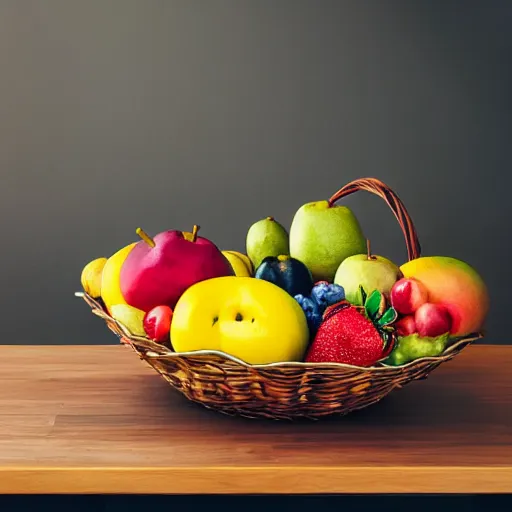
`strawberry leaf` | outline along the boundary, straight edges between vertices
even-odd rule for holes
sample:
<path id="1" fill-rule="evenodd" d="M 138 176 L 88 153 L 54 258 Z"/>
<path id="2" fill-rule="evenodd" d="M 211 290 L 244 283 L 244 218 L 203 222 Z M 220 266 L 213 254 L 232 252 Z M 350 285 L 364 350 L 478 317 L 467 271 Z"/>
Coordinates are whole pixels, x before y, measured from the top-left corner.
<path id="1" fill-rule="evenodd" d="M 398 315 L 396 310 L 392 307 L 390 307 L 390 308 L 386 310 L 382 316 L 378 321 L 378 322 L 380 326 L 384 326 L 388 325 L 392 323 L 396 320 Z"/>
<path id="2" fill-rule="evenodd" d="M 387 305 L 386 296 L 385 298 L 384 294 L 381 294 L 381 300 L 378 311 L 378 317 L 380 318 L 385 312 L 388 306 Z"/>
<path id="3" fill-rule="evenodd" d="M 374 290 L 367 299 L 365 303 L 365 308 L 368 315 L 374 322 L 377 319 L 382 299 L 382 295 L 379 290 Z"/>

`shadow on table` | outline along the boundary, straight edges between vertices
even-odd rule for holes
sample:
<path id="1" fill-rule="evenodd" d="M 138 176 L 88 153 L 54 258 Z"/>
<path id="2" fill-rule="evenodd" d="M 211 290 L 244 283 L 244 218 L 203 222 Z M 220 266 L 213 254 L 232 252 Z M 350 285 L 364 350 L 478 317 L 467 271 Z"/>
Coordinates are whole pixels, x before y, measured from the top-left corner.
<path id="1" fill-rule="evenodd" d="M 496 409 L 489 406 L 467 388 L 457 387 L 435 388 L 436 396 L 432 399 L 432 387 L 424 387 L 419 380 L 409 384 L 403 388 L 394 391 L 375 404 L 344 416 L 334 415 L 325 417 L 317 421 L 309 419 L 294 419 L 292 423 L 313 426 L 317 424 L 353 427 L 362 426 L 381 426 L 402 424 L 456 428 L 480 420 L 486 423 L 502 418 L 496 418 Z M 290 424 L 290 420 L 255 419 L 229 416 L 206 408 L 201 404 L 191 402 L 163 382 L 153 390 L 159 397 L 155 399 L 159 404 L 169 402 L 170 414 L 178 402 L 180 414 L 188 416 L 191 422 L 207 420 L 210 426 L 225 428 L 236 423 L 238 429 L 257 424 L 266 426 L 267 431 L 278 431 Z M 475 418 L 475 408 L 481 413 Z"/>

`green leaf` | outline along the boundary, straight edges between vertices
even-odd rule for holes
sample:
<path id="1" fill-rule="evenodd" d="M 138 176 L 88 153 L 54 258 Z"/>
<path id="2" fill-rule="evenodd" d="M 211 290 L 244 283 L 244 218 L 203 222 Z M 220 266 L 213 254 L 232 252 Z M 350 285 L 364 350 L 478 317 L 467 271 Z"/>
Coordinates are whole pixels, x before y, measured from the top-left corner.
<path id="1" fill-rule="evenodd" d="M 359 289 L 361 300 L 360 304 L 364 306 L 366 302 L 367 296 L 367 294 L 362 285 L 359 285 Z"/>
<path id="2" fill-rule="evenodd" d="M 396 310 L 392 307 L 390 307 L 390 308 L 386 310 L 382 316 L 378 321 L 379 325 L 384 326 L 388 325 L 394 322 L 397 318 L 398 314 Z"/>
<path id="3" fill-rule="evenodd" d="M 368 315 L 372 320 L 376 320 L 378 315 L 381 302 L 382 298 L 382 294 L 378 290 L 374 290 L 367 299 L 365 303 L 365 308 Z"/>

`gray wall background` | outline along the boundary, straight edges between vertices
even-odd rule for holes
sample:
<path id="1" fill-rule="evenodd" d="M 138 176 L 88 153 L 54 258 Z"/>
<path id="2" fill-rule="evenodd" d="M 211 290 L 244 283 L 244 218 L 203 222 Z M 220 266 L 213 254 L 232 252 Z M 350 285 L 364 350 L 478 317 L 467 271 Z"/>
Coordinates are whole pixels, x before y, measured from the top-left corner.
<path id="1" fill-rule="evenodd" d="M 108 256 L 134 239 L 139 224 L 151 233 L 172 228 L 189 230 L 194 222 L 223 249 L 244 250 L 245 233 L 252 222 L 271 214 L 288 227 L 297 208 L 305 202 L 326 198 L 351 179 L 374 175 L 385 181 L 402 197 L 416 224 L 425 254 L 452 255 L 475 265 L 489 285 L 492 302 L 486 343 L 511 343 L 509 324 L 511 174 L 512 2 L 486 1 L 173 0 L 0 0 L 0 225 L 2 236 L 0 266 L 2 343 L 28 344 L 117 343 L 117 338 L 72 294 L 79 289 L 80 270 L 92 258 Z M 344 201 L 358 216 L 376 252 L 401 262 L 405 259 L 404 243 L 395 218 L 380 199 L 360 192 Z"/>

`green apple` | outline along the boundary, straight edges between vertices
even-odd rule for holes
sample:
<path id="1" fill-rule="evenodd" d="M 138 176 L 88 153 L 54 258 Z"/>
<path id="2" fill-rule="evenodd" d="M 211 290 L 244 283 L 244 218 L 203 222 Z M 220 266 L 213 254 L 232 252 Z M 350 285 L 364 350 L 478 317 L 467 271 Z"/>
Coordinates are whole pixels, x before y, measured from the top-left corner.
<path id="1" fill-rule="evenodd" d="M 384 295 L 388 297 L 393 285 L 402 277 L 402 273 L 399 267 L 389 259 L 379 255 L 371 255 L 368 243 L 368 251 L 364 254 L 353 255 L 345 259 L 340 265 L 336 272 L 334 279 L 334 283 L 343 287 L 345 291 L 345 296 L 348 301 L 356 305 L 363 305 L 359 287 L 362 286 L 368 295 L 374 290 L 378 290 Z"/>
<path id="2" fill-rule="evenodd" d="M 311 271 L 314 281 L 326 280 L 332 282 L 336 272 L 340 265 L 347 257 L 366 252 L 366 241 L 361 229 L 359 222 L 353 213 L 348 207 L 339 205 L 329 205 L 327 200 L 308 203 L 299 208 L 292 221 L 289 238 L 291 256 L 303 262 Z"/>

